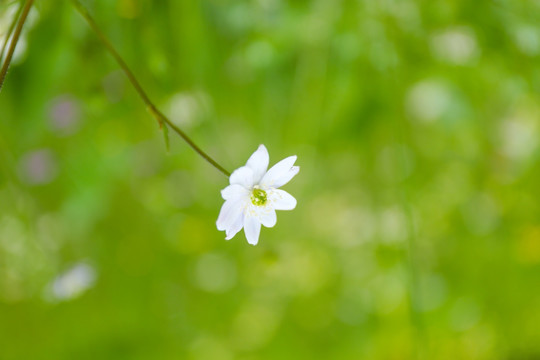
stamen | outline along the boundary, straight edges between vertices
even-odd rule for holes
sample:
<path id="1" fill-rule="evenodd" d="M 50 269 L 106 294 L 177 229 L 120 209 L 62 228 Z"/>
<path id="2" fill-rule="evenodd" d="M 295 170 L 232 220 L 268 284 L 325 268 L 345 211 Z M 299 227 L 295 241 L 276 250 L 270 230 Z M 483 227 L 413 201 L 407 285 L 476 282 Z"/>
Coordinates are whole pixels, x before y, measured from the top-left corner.
<path id="1" fill-rule="evenodd" d="M 257 187 L 255 187 L 252 191 L 251 197 L 251 201 L 253 205 L 260 206 L 262 206 L 266 204 L 267 200 L 267 193 L 263 190 Z"/>

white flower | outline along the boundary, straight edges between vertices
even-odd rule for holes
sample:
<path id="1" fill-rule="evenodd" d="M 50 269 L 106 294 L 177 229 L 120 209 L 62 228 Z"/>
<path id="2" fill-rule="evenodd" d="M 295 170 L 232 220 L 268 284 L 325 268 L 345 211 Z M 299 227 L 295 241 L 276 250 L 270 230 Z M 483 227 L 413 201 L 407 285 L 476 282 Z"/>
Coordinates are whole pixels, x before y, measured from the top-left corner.
<path id="1" fill-rule="evenodd" d="M 288 193 L 278 188 L 289 182 L 299 171 L 299 166 L 294 166 L 297 156 L 290 156 L 279 162 L 267 171 L 269 160 L 268 150 L 261 144 L 248 160 L 246 164 L 233 172 L 230 177 L 230 185 L 221 191 L 222 196 L 225 202 L 221 209 L 217 222 L 217 228 L 221 231 L 226 231 L 226 240 L 231 240 L 243 227 L 248 243 L 254 245 L 258 243 L 261 225 L 272 228 L 276 223 L 276 215 L 275 210 L 293 210 L 296 206 L 297 200 Z"/>

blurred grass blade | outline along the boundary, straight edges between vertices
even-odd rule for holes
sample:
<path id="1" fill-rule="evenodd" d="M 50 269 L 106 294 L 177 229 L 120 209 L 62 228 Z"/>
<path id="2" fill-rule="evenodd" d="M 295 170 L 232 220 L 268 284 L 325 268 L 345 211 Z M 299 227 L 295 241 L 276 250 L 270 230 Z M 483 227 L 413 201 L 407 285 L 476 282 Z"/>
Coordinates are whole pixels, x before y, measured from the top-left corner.
<path id="1" fill-rule="evenodd" d="M 13 18 L 12 22 L 9 27 L 7 33 L 4 35 L 6 36 L 4 42 L 0 51 L 0 60 L 4 58 L 4 54 L 15 27 L 23 9 L 23 8 L 22 4 L 18 9 L 14 17 Z"/>
<path id="2" fill-rule="evenodd" d="M 3 63 L 2 67 L 0 71 L 0 92 L 3 86 L 9 66 L 13 57 L 14 52 L 20 37 L 23 27 L 34 1 L 32 0 L 26 0 L 24 5 L 22 7 L 22 12 L 17 22 L 16 29 L 11 41 L 7 55 Z"/>

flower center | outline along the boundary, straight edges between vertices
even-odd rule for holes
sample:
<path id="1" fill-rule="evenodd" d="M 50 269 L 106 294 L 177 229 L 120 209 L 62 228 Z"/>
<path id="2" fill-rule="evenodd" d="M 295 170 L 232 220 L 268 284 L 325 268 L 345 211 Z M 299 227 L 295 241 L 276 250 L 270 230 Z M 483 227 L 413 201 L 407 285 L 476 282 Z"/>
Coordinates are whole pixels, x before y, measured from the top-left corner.
<path id="1" fill-rule="evenodd" d="M 267 201 L 267 193 L 263 190 L 257 187 L 256 187 L 252 190 L 251 197 L 251 201 L 253 205 L 258 206 L 263 206 Z"/>

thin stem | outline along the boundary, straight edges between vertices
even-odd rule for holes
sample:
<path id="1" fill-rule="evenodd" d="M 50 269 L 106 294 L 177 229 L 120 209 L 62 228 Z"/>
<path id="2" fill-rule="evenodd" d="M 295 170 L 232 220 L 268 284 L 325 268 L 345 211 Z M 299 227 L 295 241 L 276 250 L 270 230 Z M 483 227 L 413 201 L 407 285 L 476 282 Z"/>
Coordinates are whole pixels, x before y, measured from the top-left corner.
<path id="1" fill-rule="evenodd" d="M 410 195 L 410 181 L 406 175 L 408 164 L 406 149 L 408 141 L 407 136 L 407 131 L 403 116 L 396 116 L 396 141 L 400 146 L 397 162 L 398 172 L 404 179 L 398 186 L 399 196 L 402 210 L 405 216 L 407 232 L 406 251 L 407 272 L 409 291 L 409 308 L 411 320 L 414 327 L 414 358 L 420 360 L 426 358 L 425 353 L 428 339 L 422 314 L 420 313 L 422 305 L 422 290 L 419 276 L 420 268 L 419 270 L 420 259 L 417 246 L 417 230 L 415 224 L 413 208 L 411 204 Z M 398 75 L 394 67 L 392 82 L 396 89 L 399 88 L 397 79 Z"/>
<path id="2" fill-rule="evenodd" d="M 420 259 L 417 245 L 418 241 L 413 209 L 410 197 L 410 180 L 405 177 L 408 161 L 406 147 L 408 142 L 407 135 L 407 131 L 403 116 L 396 116 L 396 138 L 397 142 L 400 146 L 398 164 L 398 170 L 404 179 L 398 186 L 402 210 L 405 216 L 407 229 L 407 241 L 406 245 L 407 267 L 409 291 L 409 307 L 411 319 L 414 329 L 414 343 L 415 358 L 420 360 L 426 358 L 425 354 L 428 339 L 422 314 L 420 313 L 422 306 L 422 289 L 419 276 L 420 268 Z M 398 76 L 395 70 L 393 76 L 395 88 L 399 89 L 397 80 Z"/>
<path id="3" fill-rule="evenodd" d="M 22 13 L 17 23 L 16 29 L 11 41 L 6 58 L 4 62 L 0 71 L 0 91 L 2 89 L 8 69 L 10 64 L 17 44 L 19 40 L 22 29 L 32 5 L 35 0 L 26 0 L 23 9 Z"/>
<path id="4" fill-rule="evenodd" d="M 160 126 L 168 126 L 174 130 L 186 143 L 202 157 L 217 169 L 228 177 L 230 176 L 230 173 L 226 170 L 207 154 L 188 137 L 186 133 L 179 128 L 162 113 L 153 103 L 138 81 L 133 73 L 125 62 L 98 26 L 86 8 L 77 0 L 70 0 L 76 9 L 86 20 L 101 42 L 117 62 L 131 83 L 151 114 L 158 122 Z"/>
<path id="5" fill-rule="evenodd" d="M 418 338 L 415 346 L 417 359 L 423 359 L 425 355 L 423 351 L 426 345 L 426 338 L 424 321 L 419 311 L 421 307 L 421 300 L 422 290 L 420 286 L 417 265 L 419 259 L 417 255 L 417 247 L 416 230 L 414 222 L 413 211 L 410 204 L 408 184 L 403 183 L 401 196 L 402 206 L 405 215 L 407 226 L 407 256 L 408 280 L 410 289 L 409 294 L 410 312 L 413 323 L 415 327 L 416 335 Z M 402 150 L 401 159 L 405 165 L 407 160 L 403 149 Z"/>
<path id="6" fill-rule="evenodd" d="M 3 57 L 6 49 L 12 34 L 23 9 L 23 6 L 19 6 L 10 26 L 6 34 L 6 36 L 4 42 L 0 51 L 0 61 Z"/>

